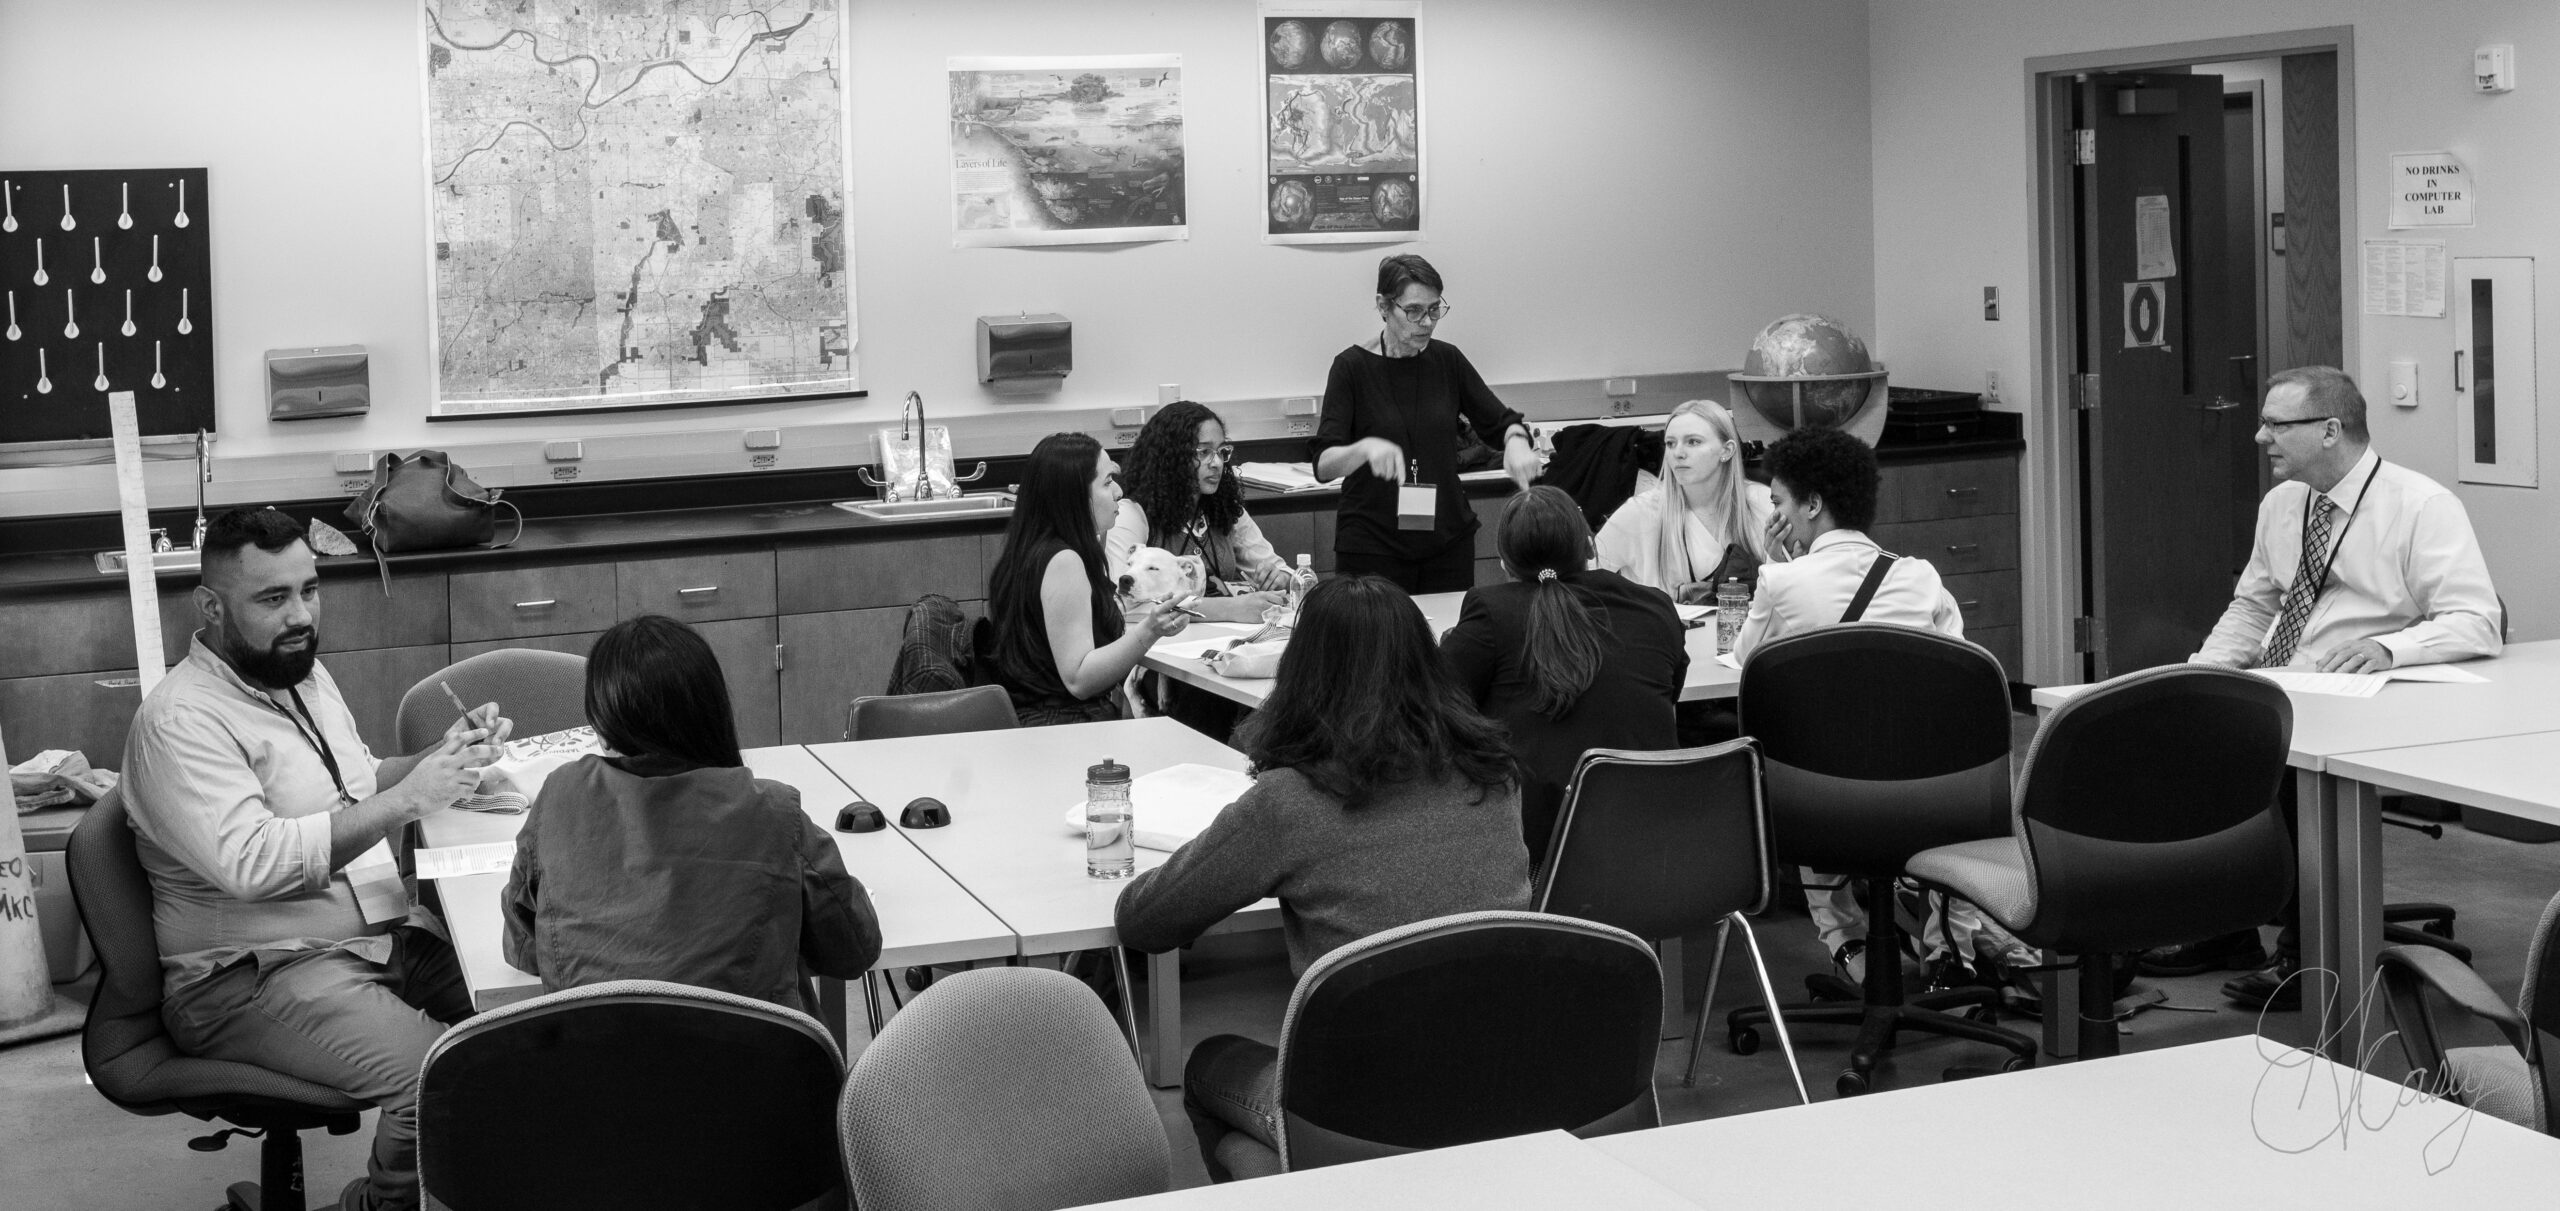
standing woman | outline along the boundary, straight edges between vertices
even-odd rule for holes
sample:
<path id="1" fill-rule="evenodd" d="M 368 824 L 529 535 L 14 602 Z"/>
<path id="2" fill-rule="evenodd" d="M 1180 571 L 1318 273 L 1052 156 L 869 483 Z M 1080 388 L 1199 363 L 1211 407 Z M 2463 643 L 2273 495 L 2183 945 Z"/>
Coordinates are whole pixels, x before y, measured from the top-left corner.
<path id="1" fill-rule="evenodd" d="M 1440 275 L 1422 257 L 1401 253 L 1380 261 L 1375 302 L 1383 326 L 1377 339 L 1341 351 L 1331 366 L 1316 435 L 1311 442 L 1315 477 L 1320 481 L 1343 479 L 1335 547 L 1337 573 L 1381 575 L 1410 593 L 1462 591 L 1472 585 L 1476 521 L 1456 475 L 1457 434 L 1460 417 L 1504 448 L 1504 471 L 1525 488 L 1539 467 L 1524 419 L 1494 396 L 1467 358 L 1452 345 L 1432 340 L 1436 325 L 1448 310 Z M 1398 487 L 1409 482 L 1432 486 L 1435 504 L 1431 529 L 1403 530 L 1398 523 Z"/>
<path id="2" fill-rule="evenodd" d="M 1122 478 L 1123 493 L 1104 545 L 1113 581 L 1125 572 L 1132 551 L 1143 545 L 1202 559 L 1207 575 L 1206 597 L 1192 606 L 1209 621 L 1260 622 L 1265 609 L 1281 602 L 1296 576 L 1244 510 L 1239 482 L 1229 471 L 1234 452 L 1221 419 L 1207 407 L 1185 399 L 1160 408 L 1148 421 L 1129 450 Z M 1229 585 L 1250 585 L 1250 591 L 1231 595 Z"/>
<path id="3" fill-rule="evenodd" d="M 1439 651 L 1453 679 L 1482 712 L 1507 726 L 1512 750 L 1524 769 L 1520 814 L 1533 863 L 1545 855 L 1561 800 L 1583 752 L 1591 748 L 1667 749 L 1675 746 L 1677 697 L 1688 667 L 1682 624 L 1665 595 L 1613 572 L 1588 568 L 1589 531 L 1580 508 L 1563 489 L 1541 484 L 1511 498 L 1501 517 L 1497 542 L 1510 582 L 1468 590 L 1456 625 L 1443 637 Z"/>
<path id="4" fill-rule="evenodd" d="M 1666 425 L 1663 469 L 1656 488 L 1630 499 L 1610 516 L 1597 537 L 1597 564 L 1635 582 L 1660 589 L 1682 603 L 1713 602 L 1715 585 L 1732 576 L 1756 584 L 1758 565 L 1784 557 L 1769 541 L 1766 531 L 1772 511 L 1770 489 L 1746 478 L 1734 421 L 1726 409 L 1708 400 L 1692 400 L 1675 407 Z"/>
<path id="5" fill-rule="evenodd" d="M 1062 432 L 1043 439 L 1032 451 L 989 585 L 989 650 L 984 654 L 996 680 L 1010 692 L 1019 722 L 1029 726 L 1118 719 L 1117 689 L 1157 639 L 1181 632 L 1186 621 L 1178 612 L 1149 605 L 1123 618 L 1106 571 L 1100 534 L 1113 521 L 1120 495 L 1116 467 L 1092 436 Z"/>

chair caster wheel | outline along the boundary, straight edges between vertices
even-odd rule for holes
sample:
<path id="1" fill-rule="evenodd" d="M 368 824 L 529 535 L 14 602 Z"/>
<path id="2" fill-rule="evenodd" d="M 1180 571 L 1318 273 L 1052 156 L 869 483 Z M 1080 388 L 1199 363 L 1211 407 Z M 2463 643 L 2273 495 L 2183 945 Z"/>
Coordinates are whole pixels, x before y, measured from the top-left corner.
<path id="1" fill-rule="evenodd" d="M 932 982 L 934 973 L 930 967 L 914 967 L 906 969 L 905 983 L 911 992 L 921 992 L 926 990 Z"/>
<path id="2" fill-rule="evenodd" d="M 1998 1013 L 1996 1007 L 1990 1004 L 1979 1004 L 1965 1008 L 1962 1016 L 1967 1020 L 1986 1025 L 1996 1025 L 1998 1021 Z"/>
<path id="3" fill-rule="evenodd" d="M 2002 1063 L 2000 1071 L 2006 1073 L 2023 1071 L 2031 1069 L 2034 1065 L 2034 1060 L 2033 1056 L 2013 1055 Z"/>
<path id="4" fill-rule="evenodd" d="M 1835 1081 L 1835 1089 L 1838 1095 L 1844 1098 L 1862 1095 L 1868 1092 L 1870 1087 L 1869 1079 L 1866 1075 L 1853 1070 L 1847 1070 L 1840 1073 Z"/>
<path id="5" fill-rule="evenodd" d="M 1735 1055 L 1752 1055 L 1759 1049 L 1760 1037 L 1756 1029 L 1746 1027 L 1732 1031 L 1729 1036 L 1729 1048 Z"/>

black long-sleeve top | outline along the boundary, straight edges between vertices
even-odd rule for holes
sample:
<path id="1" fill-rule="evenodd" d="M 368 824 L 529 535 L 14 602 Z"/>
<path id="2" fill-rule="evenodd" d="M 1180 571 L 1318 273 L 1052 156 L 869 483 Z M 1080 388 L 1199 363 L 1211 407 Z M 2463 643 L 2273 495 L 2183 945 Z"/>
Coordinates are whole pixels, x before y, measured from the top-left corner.
<path id="1" fill-rule="evenodd" d="M 1462 415 L 1498 450 L 1512 426 L 1525 424 L 1522 414 L 1502 404 L 1458 348 L 1434 339 L 1412 358 L 1391 358 L 1359 346 L 1345 348 L 1332 363 L 1310 456 L 1319 461 L 1328 450 L 1370 437 L 1383 437 L 1398 444 L 1423 481 L 1436 487 L 1436 525 L 1431 531 L 1397 529 L 1397 482 L 1374 476 L 1364 464 L 1345 474 L 1339 506 L 1335 549 L 1420 562 L 1472 537 L 1478 522 L 1461 489 L 1456 463 L 1458 421 Z"/>

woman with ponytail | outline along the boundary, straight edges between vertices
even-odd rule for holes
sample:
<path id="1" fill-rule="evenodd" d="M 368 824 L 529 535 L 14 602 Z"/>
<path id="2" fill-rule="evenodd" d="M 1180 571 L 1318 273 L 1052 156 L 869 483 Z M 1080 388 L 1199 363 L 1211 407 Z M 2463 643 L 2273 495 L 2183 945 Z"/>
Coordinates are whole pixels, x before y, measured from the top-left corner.
<path id="1" fill-rule="evenodd" d="M 1563 490 L 1541 484 L 1513 496 L 1501 515 L 1497 545 L 1510 581 L 1468 591 L 1457 624 L 1442 640 L 1441 655 L 1454 680 L 1483 713 L 1508 726 L 1513 753 L 1523 768 L 1521 808 L 1526 842 L 1534 858 L 1542 859 L 1565 788 L 1583 751 L 1594 747 L 1658 749 L 1676 746 L 1675 704 L 1688 667 L 1682 626 L 1667 595 L 1591 565 L 1592 537 L 1578 505 Z"/>

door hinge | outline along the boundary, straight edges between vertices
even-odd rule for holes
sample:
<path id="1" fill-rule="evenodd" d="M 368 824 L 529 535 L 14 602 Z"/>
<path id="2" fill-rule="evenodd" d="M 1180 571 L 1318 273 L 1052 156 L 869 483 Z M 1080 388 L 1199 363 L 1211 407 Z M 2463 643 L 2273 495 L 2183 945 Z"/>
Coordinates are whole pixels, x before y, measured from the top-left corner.
<path id="1" fill-rule="evenodd" d="M 2099 408 L 2101 392 L 2100 376 L 2093 373 L 2073 374 L 2071 382 L 2072 407 L 2080 411 L 2095 411 Z"/>
<path id="2" fill-rule="evenodd" d="M 2091 128 L 2073 129 L 2073 151 L 2072 164 L 2077 165 L 2093 165 L 2096 161 L 2095 130 Z"/>
<path id="3" fill-rule="evenodd" d="M 785 645 L 778 643 L 773 648 L 773 667 L 777 670 L 781 670 L 785 667 L 784 662 Z"/>
<path id="4" fill-rule="evenodd" d="M 2078 653 L 2103 653 L 2105 645 L 2103 633 L 2094 617 L 2084 616 L 2075 619 L 2073 625 L 2073 652 Z"/>

